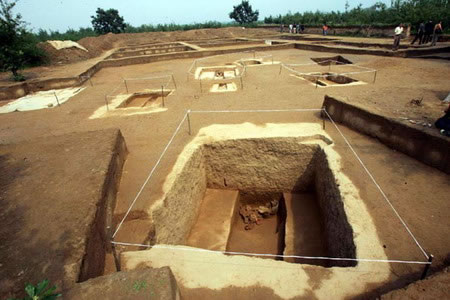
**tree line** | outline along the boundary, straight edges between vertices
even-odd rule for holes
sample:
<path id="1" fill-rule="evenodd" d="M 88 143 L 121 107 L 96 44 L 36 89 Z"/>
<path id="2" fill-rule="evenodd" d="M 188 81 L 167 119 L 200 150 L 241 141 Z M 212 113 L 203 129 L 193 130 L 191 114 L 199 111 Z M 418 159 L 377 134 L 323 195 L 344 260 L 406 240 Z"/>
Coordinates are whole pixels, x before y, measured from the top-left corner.
<path id="1" fill-rule="evenodd" d="M 368 25 L 372 26 L 395 25 L 402 23 L 410 24 L 414 26 L 424 21 L 443 22 L 443 26 L 447 32 L 450 25 L 450 0 L 391 0 L 390 7 L 382 2 L 377 2 L 372 6 L 365 8 L 360 4 L 351 9 L 347 1 L 343 11 L 336 11 L 326 12 L 318 11 L 314 12 L 310 11 L 302 13 L 288 13 L 284 15 L 272 16 L 264 18 L 264 23 L 269 24 L 294 24 L 317 25 L 325 24 L 333 26 L 355 26 Z"/>
<path id="2" fill-rule="evenodd" d="M 71 29 L 63 32 L 40 29 L 36 34 L 28 30 L 20 14 L 14 14 L 13 10 L 18 0 L 0 0 L 0 71 L 12 71 L 14 80 L 22 80 L 26 79 L 17 71 L 22 68 L 41 64 L 46 61 L 45 53 L 36 46 L 38 42 L 43 42 L 49 40 L 68 40 L 77 41 L 86 37 L 96 36 L 107 33 L 135 33 L 216 28 L 236 26 L 256 27 L 263 23 L 258 21 L 259 11 L 253 9 L 248 0 L 244 0 L 238 5 L 234 6 L 228 17 L 234 21 L 227 23 L 213 21 L 202 23 L 178 25 L 174 24 L 143 25 L 136 27 L 128 25 L 116 9 L 105 9 L 98 8 L 91 18 L 92 27 L 81 28 L 77 30 Z M 449 0 L 392 0 L 389 7 L 380 1 L 364 9 L 361 4 L 351 9 L 347 1 L 343 11 L 291 13 L 285 15 L 271 16 L 264 18 L 265 24 L 302 24 L 310 26 L 324 24 L 333 26 L 362 25 L 392 25 L 402 23 L 418 24 L 423 21 L 443 21 L 444 32 L 449 32 L 450 20 L 450 9 Z"/>

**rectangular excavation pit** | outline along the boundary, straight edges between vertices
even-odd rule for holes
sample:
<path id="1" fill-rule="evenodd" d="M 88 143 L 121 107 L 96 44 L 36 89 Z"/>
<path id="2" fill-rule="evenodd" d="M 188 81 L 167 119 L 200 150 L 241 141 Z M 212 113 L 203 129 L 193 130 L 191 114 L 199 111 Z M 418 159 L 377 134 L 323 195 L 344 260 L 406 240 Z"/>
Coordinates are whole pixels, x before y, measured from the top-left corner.
<path id="1" fill-rule="evenodd" d="M 229 82 L 231 83 L 221 83 L 213 84 L 210 90 L 209 91 L 213 93 L 233 92 L 237 91 L 237 87 L 235 83 L 233 82 Z"/>
<path id="2" fill-rule="evenodd" d="M 322 66 L 334 65 L 353 64 L 351 61 L 339 55 L 338 56 L 326 57 L 315 58 L 311 58 L 313 61 Z"/>
<path id="3" fill-rule="evenodd" d="M 195 72 L 195 79 L 206 80 L 220 80 L 236 78 L 238 75 L 239 77 L 240 72 L 238 67 L 234 65 L 226 65 L 224 66 L 201 67 L 197 68 Z"/>
<path id="4" fill-rule="evenodd" d="M 263 63 L 264 62 L 260 59 L 241 59 L 243 60 L 239 60 L 238 63 L 244 66 L 253 66 L 262 65 Z"/>
<path id="5" fill-rule="evenodd" d="M 156 242 L 164 244 L 179 244 L 213 250 L 261 254 L 351 258 L 356 258 L 356 248 L 353 238 L 353 230 L 347 219 L 341 196 L 340 188 L 330 167 L 326 154 L 318 144 L 303 144 L 294 138 L 228 140 L 203 144 L 193 153 L 173 182 L 173 188 L 166 194 L 164 207 L 154 212 Z M 317 265 L 329 267 L 335 266 L 348 267 L 357 265 L 356 261 L 315 260 L 295 258 L 284 258 L 285 262 Z M 254 224 L 247 229 L 242 215 L 248 210 L 245 205 L 254 206 L 258 211 L 260 225 Z M 270 200 L 279 200 L 277 204 Z M 232 193 L 227 196 L 223 193 Z"/>
<path id="6" fill-rule="evenodd" d="M 326 72 L 320 73 L 322 72 L 314 72 L 316 73 L 303 74 L 299 77 L 312 83 L 320 87 L 338 86 L 342 86 L 354 84 L 361 84 L 364 82 L 359 81 L 348 76 L 343 75 L 335 73 Z"/>
<path id="7" fill-rule="evenodd" d="M 149 92 L 133 93 L 128 97 L 118 106 L 115 108 L 141 108 L 148 107 L 161 106 L 163 97 L 165 98 L 170 95 L 171 91 L 158 92 L 154 91 L 155 92 Z"/>

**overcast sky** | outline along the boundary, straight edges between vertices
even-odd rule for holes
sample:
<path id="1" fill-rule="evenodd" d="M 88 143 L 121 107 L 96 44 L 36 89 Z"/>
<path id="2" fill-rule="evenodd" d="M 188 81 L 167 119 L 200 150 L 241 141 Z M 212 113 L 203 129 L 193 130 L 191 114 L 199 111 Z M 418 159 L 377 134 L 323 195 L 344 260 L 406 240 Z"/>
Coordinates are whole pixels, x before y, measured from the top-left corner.
<path id="1" fill-rule="evenodd" d="M 183 24 L 210 21 L 230 22 L 228 15 L 234 5 L 238 5 L 242 1 L 238 0 L 219 1 L 215 0 L 175 0 L 163 1 L 141 0 L 23 0 L 19 0 L 14 12 L 22 14 L 24 20 L 29 24 L 29 28 L 36 31 L 38 28 L 64 31 L 70 28 L 75 29 L 82 27 L 91 27 L 91 17 L 98 7 L 105 9 L 113 8 L 119 10 L 119 14 L 124 18 L 126 23 L 136 26 L 144 24 L 173 23 Z M 318 0 L 310 1 L 288 0 L 249 0 L 252 7 L 259 10 L 261 20 L 265 17 L 271 15 L 285 14 L 290 11 L 295 12 L 314 11 L 318 10 L 325 11 L 337 10 L 344 11 L 346 0 Z M 360 3 L 365 7 L 373 5 L 377 0 L 348 0 L 351 9 Z M 391 0 L 380 0 L 389 6 Z"/>

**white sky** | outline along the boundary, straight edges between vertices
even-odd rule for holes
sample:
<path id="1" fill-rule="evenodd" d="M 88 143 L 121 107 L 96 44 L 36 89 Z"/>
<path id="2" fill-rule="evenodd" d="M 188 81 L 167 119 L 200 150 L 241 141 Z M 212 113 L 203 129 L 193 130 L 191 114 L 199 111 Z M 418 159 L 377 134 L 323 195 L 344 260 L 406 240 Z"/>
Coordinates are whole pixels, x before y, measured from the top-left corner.
<path id="1" fill-rule="evenodd" d="M 144 24 L 173 23 L 181 24 L 198 23 L 209 21 L 231 22 L 228 15 L 234 5 L 238 5 L 242 0 L 221 1 L 207 0 L 181 0 L 161 1 L 139 0 L 19 0 L 14 12 L 22 14 L 24 20 L 29 24 L 29 28 L 34 30 L 45 29 L 64 31 L 70 28 L 75 29 L 82 27 L 91 27 L 91 17 L 98 7 L 105 9 L 113 8 L 119 10 L 119 14 L 124 18 L 126 23 L 136 26 Z M 271 0 L 250 0 L 253 9 L 258 9 L 260 13 L 260 20 L 270 15 L 286 14 L 289 10 L 293 13 L 318 10 L 325 11 L 337 10 L 344 11 L 346 0 L 320 0 L 310 1 L 288 0 L 275 1 Z M 361 3 L 365 7 L 372 6 L 377 0 L 349 0 L 350 9 Z M 390 0 L 380 0 L 380 1 L 390 5 Z"/>

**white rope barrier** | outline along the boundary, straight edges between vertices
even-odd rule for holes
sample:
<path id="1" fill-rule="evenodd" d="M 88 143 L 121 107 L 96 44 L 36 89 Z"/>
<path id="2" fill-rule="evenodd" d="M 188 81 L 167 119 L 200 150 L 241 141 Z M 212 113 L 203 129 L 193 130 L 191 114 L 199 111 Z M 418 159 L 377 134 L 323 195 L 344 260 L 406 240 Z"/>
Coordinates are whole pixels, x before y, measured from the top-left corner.
<path id="1" fill-rule="evenodd" d="M 131 204 L 129 208 L 116 229 L 113 235 L 112 234 L 112 238 L 114 238 L 127 217 L 131 211 L 136 202 L 140 196 L 145 187 L 157 168 L 168 149 L 181 127 L 188 115 L 188 112 L 186 112 L 183 118 L 180 122 L 172 136 L 162 152 L 159 158 L 147 177 L 144 183 L 138 192 Z"/>
<path id="2" fill-rule="evenodd" d="M 276 110 L 215 110 L 211 111 L 205 110 L 199 111 L 193 110 L 189 112 L 191 113 L 249 113 L 258 112 L 256 113 L 263 112 L 295 112 L 318 111 L 322 111 L 322 109 L 280 109 Z"/>
<path id="3" fill-rule="evenodd" d="M 329 119 L 340 134 L 361 165 L 375 185 L 380 192 L 383 197 L 389 205 L 403 225 L 416 244 L 422 252 L 424 256 L 428 259 L 429 259 L 429 257 L 409 228 L 406 223 L 397 211 L 382 189 L 373 176 L 354 149 L 337 125 L 326 110 L 324 109 L 325 114 L 327 115 Z"/>
<path id="4" fill-rule="evenodd" d="M 158 160 L 150 172 L 148 176 L 132 202 L 129 208 L 116 229 L 112 237 L 114 238 L 141 194 L 150 179 L 176 136 L 185 120 L 189 118 L 189 113 L 252 113 L 275 112 L 300 112 L 323 111 L 342 137 L 363 168 L 400 221 L 423 254 L 427 259 L 431 259 L 427 254 L 403 219 L 395 208 L 373 176 L 354 149 L 350 143 L 329 114 L 323 107 L 322 109 L 293 109 L 259 110 L 188 110 L 183 117 L 169 141 L 162 152 Z M 202 249 L 196 249 L 186 248 L 185 250 L 190 251 L 213 252 L 217 253 L 241 255 L 279 257 L 288 258 L 311 259 L 338 260 L 351 261 L 374 262 L 401 263 L 430 265 L 430 261 L 426 262 L 399 260 L 358 259 L 348 258 L 321 257 L 288 255 L 260 254 L 239 252 L 217 251 Z M 112 241 L 112 243 L 117 245 L 161 248 L 167 246 L 153 245 L 155 246 L 118 242 Z M 172 250 L 180 250 L 183 248 L 175 247 Z"/>
<path id="5" fill-rule="evenodd" d="M 173 75 L 164 75 L 162 76 L 147 77 L 137 78 L 124 78 L 124 80 L 129 81 L 134 81 L 145 80 L 158 79 L 170 77 L 169 78 Z"/>
<path id="6" fill-rule="evenodd" d="M 129 243 L 119 242 L 112 241 L 111 243 L 115 245 L 140 247 L 172 250 L 179 251 L 196 252 L 213 253 L 218 254 L 251 256 L 262 257 L 285 258 L 290 258 L 312 260 L 320 260 L 343 261 L 368 262 L 390 263 L 413 264 L 425 265 L 432 264 L 429 262 L 414 261 L 398 260 L 370 259 L 362 258 L 342 258 L 334 257 L 312 256 L 290 255 L 271 254 L 263 253 L 236 252 L 232 251 L 227 251 L 211 250 L 199 248 L 172 247 L 165 245 L 150 245 Z"/>
<path id="7" fill-rule="evenodd" d="M 308 64 L 281 64 L 280 68 L 283 68 L 284 68 L 293 73 L 300 76 L 311 76 L 315 77 L 320 78 L 328 77 L 329 75 L 322 74 L 321 72 L 312 72 L 306 73 L 298 71 L 292 68 L 292 67 L 303 66 L 317 66 L 324 67 L 319 65 L 321 64 L 315 63 L 310 63 Z M 332 73 L 339 76 L 346 75 L 351 75 L 367 73 L 375 73 L 378 71 L 377 70 L 365 67 L 355 65 L 351 64 L 344 64 L 338 66 L 352 66 L 365 71 L 342 72 L 344 73 L 332 72 Z M 312 73 L 318 73 L 317 75 Z M 329 61 L 324 61 L 327 62 Z"/>

